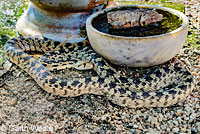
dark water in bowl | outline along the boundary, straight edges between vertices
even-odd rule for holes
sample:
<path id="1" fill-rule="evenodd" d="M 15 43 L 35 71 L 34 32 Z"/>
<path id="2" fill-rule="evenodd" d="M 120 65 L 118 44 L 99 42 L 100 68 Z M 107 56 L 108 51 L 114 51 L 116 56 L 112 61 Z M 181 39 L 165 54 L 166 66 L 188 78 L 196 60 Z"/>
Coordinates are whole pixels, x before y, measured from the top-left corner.
<path id="1" fill-rule="evenodd" d="M 107 13 L 110 12 L 110 11 L 103 13 L 105 14 L 100 14 L 100 15 L 94 18 L 92 23 L 93 27 L 102 32 L 105 33 L 113 35 L 123 36 L 132 37 L 140 37 L 157 35 L 166 33 L 174 30 L 181 26 L 182 22 L 181 18 L 167 11 L 164 11 L 159 9 L 155 9 L 158 13 L 163 15 L 163 20 L 160 22 L 153 23 L 146 26 L 140 26 L 131 28 L 123 29 L 113 29 L 109 28 L 109 24 L 107 22 Z M 135 7 L 123 7 L 123 8 L 111 10 L 112 11 L 119 10 L 134 10 L 139 8 Z M 148 8 L 148 9 L 153 10 L 152 8 Z"/>

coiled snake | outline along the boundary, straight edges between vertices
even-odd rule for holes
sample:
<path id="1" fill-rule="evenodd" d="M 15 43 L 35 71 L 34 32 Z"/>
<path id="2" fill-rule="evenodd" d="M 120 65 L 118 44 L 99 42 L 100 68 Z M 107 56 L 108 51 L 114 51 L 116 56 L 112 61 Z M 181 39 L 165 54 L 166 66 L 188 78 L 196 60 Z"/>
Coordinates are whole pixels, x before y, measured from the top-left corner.
<path id="1" fill-rule="evenodd" d="M 5 44 L 5 51 L 7 58 L 29 74 L 38 84 L 40 87 L 49 93 L 65 97 L 73 97 L 78 96 L 84 94 L 89 94 L 104 95 L 115 104 L 132 108 L 141 107 L 166 107 L 175 104 L 180 101 L 181 101 L 190 94 L 194 87 L 193 77 L 190 72 L 177 66 L 173 66 L 154 69 L 156 70 L 152 73 L 140 78 L 128 78 L 120 74 L 112 67 L 99 55 L 88 45 L 83 45 L 88 43 L 87 41 L 75 44 L 66 43 L 62 43 L 45 38 L 41 39 L 37 37 L 32 37 L 30 36 L 26 38 L 22 36 L 11 39 Z M 53 67 L 57 67 L 57 60 L 59 64 L 62 64 L 58 61 L 78 61 L 76 60 L 87 61 L 92 63 L 94 67 L 93 69 L 97 72 L 98 76 L 69 80 L 62 80 L 55 78 L 49 70 L 45 67 L 51 63 Z M 41 57 L 39 61 L 34 58 L 26 53 L 30 51 L 34 51 L 48 53 Z M 54 55 L 54 58 L 48 59 L 49 55 Z M 170 87 L 171 89 L 166 90 L 166 87 Z M 64 56 L 60 55 L 65 52 Z M 44 61 L 44 65 L 40 63 Z M 174 86 L 168 86 L 174 84 Z"/>

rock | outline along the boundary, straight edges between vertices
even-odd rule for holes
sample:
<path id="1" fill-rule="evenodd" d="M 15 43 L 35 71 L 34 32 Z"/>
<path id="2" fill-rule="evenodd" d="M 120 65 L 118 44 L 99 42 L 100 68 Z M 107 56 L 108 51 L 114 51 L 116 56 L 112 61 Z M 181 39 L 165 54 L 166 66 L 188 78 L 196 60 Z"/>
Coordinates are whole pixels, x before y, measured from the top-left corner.
<path id="1" fill-rule="evenodd" d="M 137 129 L 138 127 L 139 126 L 135 124 L 134 123 L 133 128 Z"/>
<path id="2" fill-rule="evenodd" d="M 173 127 L 172 132 L 177 133 L 179 132 L 179 128 L 177 127 L 178 128 L 174 128 Z"/>
<path id="3" fill-rule="evenodd" d="M 135 130 L 130 130 L 128 131 L 132 134 L 135 134 Z"/>
<path id="4" fill-rule="evenodd" d="M 173 123 L 176 127 L 177 126 L 179 125 L 178 121 L 174 120 Z"/>
<path id="5" fill-rule="evenodd" d="M 179 110 L 176 112 L 176 116 L 180 116 L 184 113 L 183 112 L 182 110 Z"/>
<path id="6" fill-rule="evenodd" d="M 168 127 L 166 130 L 169 132 L 172 130 Z"/>
<path id="7" fill-rule="evenodd" d="M 197 134 L 198 133 L 198 129 L 194 127 L 194 128 L 191 129 L 191 131 L 192 133 Z"/>
<path id="8" fill-rule="evenodd" d="M 148 25 L 155 22 L 161 21 L 163 17 L 163 15 L 158 13 L 157 12 L 153 10 L 143 9 L 137 9 L 132 11 L 130 10 L 116 11 L 112 11 L 108 13 L 107 14 L 108 24 L 110 24 L 111 28 L 116 29 L 129 28 L 137 26 L 143 26 Z"/>
<path id="9" fill-rule="evenodd" d="M 199 54 L 200 54 L 200 50 L 195 50 L 197 49 L 193 50 L 194 53 Z"/>
<path id="10" fill-rule="evenodd" d="M 180 130 L 182 132 L 187 132 L 187 125 L 183 125 Z"/>
<path id="11" fill-rule="evenodd" d="M 156 130 L 152 129 L 150 129 L 148 133 L 147 131 L 147 134 L 159 134 L 160 132 Z"/>
<path id="12" fill-rule="evenodd" d="M 62 105 L 65 105 L 66 104 L 65 101 L 60 101 L 61 106 Z"/>
<path id="13" fill-rule="evenodd" d="M 200 132 L 200 122 L 197 122 L 196 125 L 199 132 Z"/>
<path id="14" fill-rule="evenodd" d="M 12 63 L 6 60 L 4 64 L 3 65 L 3 69 L 1 70 L 0 68 L 0 78 L 2 76 L 9 71 L 12 65 Z"/>
<path id="15" fill-rule="evenodd" d="M 105 133 L 107 134 L 111 134 L 114 133 L 110 130 L 109 130 Z"/>
<path id="16" fill-rule="evenodd" d="M 190 115 L 190 119 L 194 120 L 196 118 L 197 114 L 198 113 L 194 113 Z"/>

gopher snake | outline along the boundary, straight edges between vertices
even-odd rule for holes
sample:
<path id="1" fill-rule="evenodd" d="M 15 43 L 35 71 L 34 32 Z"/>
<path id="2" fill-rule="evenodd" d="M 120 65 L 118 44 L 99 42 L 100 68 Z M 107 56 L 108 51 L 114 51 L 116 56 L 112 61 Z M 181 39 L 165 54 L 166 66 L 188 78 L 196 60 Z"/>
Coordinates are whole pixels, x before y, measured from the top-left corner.
<path id="1" fill-rule="evenodd" d="M 26 38 L 22 36 L 21 37 L 10 39 L 5 45 L 5 49 L 6 55 L 10 61 L 14 63 L 29 74 L 38 84 L 42 88 L 49 93 L 65 97 L 73 97 L 78 96 L 84 94 L 89 94 L 104 95 L 115 104 L 132 108 L 141 107 L 166 107 L 175 104 L 180 101 L 181 101 L 190 94 L 194 87 L 192 75 L 188 71 L 177 66 L 172 66 L 168 67 L 158 68 L 152 73 L 140 78 L 128 78 L 116 72 L 101 56 L 94 52 L 90 46 L 82 45 L 88 41 L 75 44 L 66 43 L 62 43 L 45 38 L 40 40 L 38 37 L 32 37 L 30 36 Z M 69 80 L 60 80 L 54 77 L 50 71 L 46 67 L 49 63 L 53 64 L 53 67 L 57 67 L 61 61 L 70 61 L 70 60 L 74 61 L 79 60 L 87 61 L 91 62 L 94 66 L 94 70 L 97 72 L 98 76 Z M 46 53 L 39 61 L 34 58 L 26 53 L 32 51 L 43 52 Z M 175 79 L 178 82 L 172 87 L 168 86 L 174 83 Z M 54 55 L 54 57 L 50 59 L 47 57 L 50 55 Z M 166 90 L 165 87 L 170 87 L 170 89 Z M 65 56 L 61 56 L 62 53 L 65 53 Z"/>

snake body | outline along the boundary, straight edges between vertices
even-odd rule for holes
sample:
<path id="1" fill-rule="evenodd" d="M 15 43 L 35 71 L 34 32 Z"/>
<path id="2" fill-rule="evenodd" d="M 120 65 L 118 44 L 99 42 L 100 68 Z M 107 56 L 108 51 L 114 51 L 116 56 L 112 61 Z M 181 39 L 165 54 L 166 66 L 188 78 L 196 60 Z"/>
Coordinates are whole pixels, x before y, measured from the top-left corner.
<path id="1" fill-rule="evenodd" d="M 5 51 L 7 58 L 29 74 L 37 83 L 41 88 L 50 93 L 64 97 L 74 97 L 86 94 L 104 95 L 105 96 L 114 103 L 121 106 L 125 106 L 130 108 L 145 107 L 166 107 L 175 104 L 180 101 L 184 100 L 190 93 L 194 89 L 194 84 L 193 77 L 190 72 L 178 66 L 174 66 L 159 68 L 155 69 L 155 71 L 140 78 L 129 78 L 120 74 L 112 67 L 99 55 L 88 45 L 83 45 L 88 43 L 87 41 L 73 44 L 69 43 L 63 43 L 55 41 L 45 38 L 41 39 L 37 36 L 33 37 L 26 37 L 20 36 L 20 37 L 11 39 L 5 43 Z M 87 61 L 91 62 L 94 67 L 93 69 L 97 72 L 98 76 L 89 77 L 70 80 L 61 80 L 55 77 L 45 66 L 51 64 L 55 67 L 60 66 L 61 62 L 77 61 L 75 60 Z M 31 52 L 33 51 L 38 52 L 42 52 L 47 53 L 39 59 L 40 61 L 37 60 L 25 52 Z M 55 56 L 49 60 L 49 55 L 53 55 Z M 60 64 L 55 64 L 58 62 Z M 167 86 L 169 88 L 167 91 Z"/>

